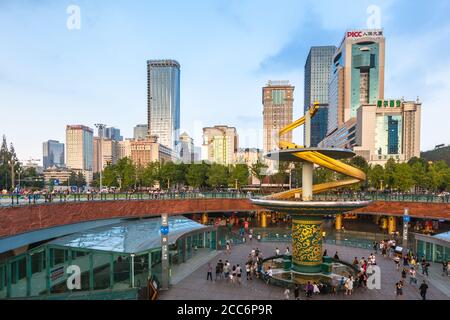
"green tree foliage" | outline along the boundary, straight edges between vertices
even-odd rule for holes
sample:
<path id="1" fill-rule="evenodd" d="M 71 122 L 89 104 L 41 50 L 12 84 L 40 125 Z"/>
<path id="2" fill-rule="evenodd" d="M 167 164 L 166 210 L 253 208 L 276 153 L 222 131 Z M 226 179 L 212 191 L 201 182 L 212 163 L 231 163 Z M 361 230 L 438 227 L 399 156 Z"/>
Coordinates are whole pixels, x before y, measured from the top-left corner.
<path id="1" fill-rule="evenodd" d="M 247 165 L 245 164 L 237 164 L 229 167 L 229 176 L 228 183 L 230 187 L 235 187 L 237 180 L 238 187 L 244 186 L 248 184 L 249 173 L 249 169 Z"/>
<path id="2" fill-rule="evenodd" d="M 195 188 L 201 188 L 206 187 L 207 184 L 208 174 L 209 165 L 204 162 L 203 162 L 199 164 L 190 164 L 186 173 L 186 180 L 188 184 L 189 185 Z"/>
<path id="3" fill-rule="evenodd" d="M 393 181 L 392 186 L 396 189 L 403 192 L 410 191 L 411 191 L 412 186 L 413 187 L 415 183 L 413 179 L 413 173 L 411 167 L 406 163 L 399 163 L 401 164 L 396 164 L 394 167 L 393 178 L 392 176 Z"/>
<path id="4" fill-rule="evenodd" d="M 227 167 L 220 164 L 214 163 L 208 168 L 207 175 L 207 182 L 210 187 L 215 188 L 225 187 L 228 185 L 229 177 L 229 172 Z"/>
<path id="5" fill-rule="evenodd" d="M 375 189 L 381 189 L 382 187 L 382 182 L 384 179 L 385 174 L 384 169 L 381 165 L 378 164 L 374 166 L 369 168 L 367 175 L 368 182 L 368 186 Z"/>
<path id="6" fill-rule="evenodd" d="M 263 180 L 266 175 L 266 170 L 268 167 L 267 165 L 258 160 L 258 161 L 250 166 L 251 175 L 257 179 L 258 179 L 260 186 L 261 187 Z"/>

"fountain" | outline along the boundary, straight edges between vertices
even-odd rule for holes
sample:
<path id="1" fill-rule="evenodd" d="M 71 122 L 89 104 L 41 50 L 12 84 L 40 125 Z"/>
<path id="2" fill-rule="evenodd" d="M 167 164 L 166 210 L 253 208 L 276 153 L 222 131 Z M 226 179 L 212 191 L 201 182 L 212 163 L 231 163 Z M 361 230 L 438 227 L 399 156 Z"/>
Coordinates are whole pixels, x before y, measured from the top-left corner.
<path id="1" fill-rule="evenodd" d="M 279 150 L 268 153 L 266 157 L 274 160 L 292 162 L 302 162 L 302 188 L 294 189 L 274 194 L 261 198 L 251 198 L 252 203 L 270 210 L 289 214 L 292 218 L 292 258 L 290 262 L 284 256 L 283 268 L 274 268 L 274 278 L 296 283 L 304 283 L 308 281 L 320 281 L 345 276 L 354 272 L 350 265 L 336 261 L 330 257 L 322 255 L 322 222 L 325 215 L 339 215 L 339 223 L 343 213 L 366 206 L 371 202 L 369 201 L 315 201 L 312 195 L 333 189 L 358 183 L 366 179 L 364 172 L 339 160 L 353 157 L 355 155 L 352 150 L 333 148 L 310 148 L 311 119 L 316 113 L 320 105 L 316 102 L 303 117 L 282 129 L 279 133 L 280 137 L 284 134 L 300 126 L 305 124 L 305 142 L 303 147 L 292 143 L 283 141 L 279 141 Z M 350 177 L 349 179 L 313 185 L 313 179 L 314 165 L 318 165 Z M 265 262 L 276 265 L 280 263 L 280 257 Z"/>

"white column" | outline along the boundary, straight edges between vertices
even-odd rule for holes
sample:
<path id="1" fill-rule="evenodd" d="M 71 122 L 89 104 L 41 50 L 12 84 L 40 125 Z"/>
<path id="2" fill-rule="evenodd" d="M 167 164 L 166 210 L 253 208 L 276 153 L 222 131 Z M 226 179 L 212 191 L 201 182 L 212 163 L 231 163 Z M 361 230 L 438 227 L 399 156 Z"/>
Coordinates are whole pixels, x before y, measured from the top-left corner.
<path id="1" fill-rule="evenodd" d="M 302 201 L 312 201 L 313 172 L 314 168 L 314 164 L 304 162 L 302 166 Z M 309 148 L 311 143 L 311 116 L 308 110 L 305 115 L 305 129 L 304 142 L 305 148 Z"/>

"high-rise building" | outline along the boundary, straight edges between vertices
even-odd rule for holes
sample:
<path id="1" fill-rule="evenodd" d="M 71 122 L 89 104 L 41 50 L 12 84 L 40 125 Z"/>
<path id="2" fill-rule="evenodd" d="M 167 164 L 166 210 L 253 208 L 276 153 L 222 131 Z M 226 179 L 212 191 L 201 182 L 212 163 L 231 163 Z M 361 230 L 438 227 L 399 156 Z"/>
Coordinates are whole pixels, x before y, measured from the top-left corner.
<path id="1" fill-rule="evenodd" d="M 258 162 L 258 161 L 262 161 L 263 157 L 263 153 L 262 150 L 255 148 L 239 148 L 236 154 L 235 163 L 240 164 L 245 164 L 249 166 L 250 166 Z"/>
<path id="2" fill-rule="evenodd" d="M 103 138 L 104 138 L 116 141 L 123 141 L 123 136 L 120 135 L 120 129 L 113 127 L 107 127 L 103 128 L 103 135 L 102 133 Z"/>
<path id="3" fill-rule="evenodd" d="M 289 84 L 289 81 L 269 81 L 267 85 L 263 88 L 262 93 L 264 132 L 264 144 L 263 142 L 264 153 L 268 153 L 278 147 L 278 141 L 281 139 L 285 141 L 292 142 L 292 131 L 279 138 L 279 131 L 284 127 L 293 122 L 293 105 L 294 97 L 293 95 L 295 87 Z"/>
<path id="4" fill-rule="evenodd" d="M 330 134 L 341 126 L 350 119 L 356 117 L 359 106 L 363 104 L 373 104 L 384 97 L 385 44 L 385 40 L 382 30 L 375 29 L 373 30 L 352 30 L 347 32 L 339 47 L 336 51 L 333 57 L 329 83 L 329 89 L 328 124 L 327 133 Z"/>
<path id="5" fill-rule="evenodd" d="M 192 138 L 185 132 L 184 133 L 180 135 L 180 160 L 184 163 L 193 163 L 194 161 L 194 143 Z"/>
<path id="6" fill-rule="evenodd" d="M 116 164 L 119 157 L 119 141 L 114 140 L 106 138 L 103 138 L 101 143 L 99 137 L 94 137 L 94 146 L 93 169 L 93 173 L 97 173 L 101 170 L 103 171 L 105 167 L 109 164 Z"/>
<path id="7" fill-rule="evenodd" d="M 154 136 L 158 137 L 158 142 L 178 153 L 180 122 L 180 66 L 178 62 L 173 60 L 148 60 L 147 65 L 148 89 L 148 136 Z"/>
<path id="8" fill-rule="evenodd" d="M 130 141 L 131 159 L 134 165 L 141 167 L 145 167 L 150 163 L 158 161 L 159 162 L 173 161 L 174 155 L 173 151 L 169 148 L 163 145 L 158 143 L 156 138 L 150 138 L 145 140 L 134 140 Z"/>
<path id="9" fill-rule="evenodd" d="M 216 126 L 203 128 L 203 142 L 202 159 L 206 160 L 212 163 L 225 164 L 223 165 L 233 164 L 238 147 L 238 137 L 236 128 L 223 125 L 218 125 Z"/>
<path id="10" fill-rule="evenodd" d="M 119 160 L 126 157 L 131 158 L 131 141 L 134 141 L 130 139 L 126 139 L 126 140 L 118 142 L 118 160 Z"/>
<path id="11" fill-rule="evenodd" d="M 65 165 L 64 148 L 64 144 L 54 140 L 49 140 L 43 143 L 43 165 L 44 169 L 51 167 L 64 167 Z"/>
<path id="12" fill-rule="evenodd" d="M 310 50 L 305 66 L 305 70 L 304 75 L 305 79 L 304 84 L 304 109 L 306 113 L 309 110 L 310 106 L 317 102 L 319 103 L 319 109 L 311 121 L 311 140 L 310 145 L 315 148 L 321 140 L 326 136 L 328 124 L 328 96 L 329 78 L 332 61 L 333 56 L 337 48 L 334 46 L 313 46 Z"/>
<path id="13" fill-rule="evenodd" d="M 89 185 L 92 180 L 93 160 L 93 130 L 87 126 L 79 125 L 68 125 L 66 128 L 66 147 L 67 167 L 71 169 L 82 171 Z"/>
<path id="14" fill-rule="evenodd" d="M 356 145 L 353 149 L 358 155 L 362 156 L 370 163 L 383 165 L 388 159 L 392 158 L 398 161 L 403 162 L 407 161 L 413 157 L 420 157 L 420 137 L 421 103 L 418 101 L 405 101 L 401 99 L 394 100 L 378 100 L 376 104 L 364 104 L 357 110 Z"/>
<path id="15" fill-rule="evenodd" d="M 134 140 L 145 140 L 148 134 L 148 125 L 146 124 L 139 124 L 135 126 L 133 132 L 134 132 L 133 136 Z"/>

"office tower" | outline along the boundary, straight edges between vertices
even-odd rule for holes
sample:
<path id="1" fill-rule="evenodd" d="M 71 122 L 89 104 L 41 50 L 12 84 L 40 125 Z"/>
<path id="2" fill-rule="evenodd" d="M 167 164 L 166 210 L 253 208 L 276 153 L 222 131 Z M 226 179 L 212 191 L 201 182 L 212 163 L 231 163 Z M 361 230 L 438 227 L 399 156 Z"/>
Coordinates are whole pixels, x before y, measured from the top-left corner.
<path id="1" fill-rule="evenodd" d="M 93 169 L 93 173 L 97 173 L 101 170 L 103 171 L 105 167 L 109 164 L 115 165 L 119 158 L 119 141 L 114 140 L 106 138 L 103 138 L 101 142 L 99 137 L 94 137 L 94 146 Z"/>
<path id="2" fill-rule="evenodd" d="M 163 145 L 158 143 L 156 138 L 149 138 L 145 140 L 134 140 L 130 141 L 130 149 L 131 155 L 130 157 L 134 165 L 140 167 L 144 167 L 153 162 L 160 162 L 173 161 L 174 157 L 173 150 Z"/>
<path id="3" fill-rule="evenodd" d="M 154 136 L 158 137 L 158 142 L 174 151 L 178 151 L 180 120 L 180 66 L 178 62 L 173 60 L 149 60 L 147 63 L 148 89 L 148 136 Z"/>
<path id="4" fill-rule="evenodd" d="M 118 142 L 118 160 L 119 160 L 126 157 L 131 158 L 131 139 L 126 139 L 126 140 Z"/>
<path id="5" fill-rule="evenodd" d="M 194 161 L 194 144 L 193 139 L 186 133 L 184 133 L 180 135 L 180 160 L 185 163 L 193 163 Z"/>
<path id="6" fill-rule="evenodd" d="M 135 126 L 133 132 L 134 133 L 133 136 L 134 140 L 145 140 L 147 136 L 148 132 L 148 125 L 146 124 L 139 124 Z"/>
<path id="7" fill-rule="evenodd" d="M 258 161 L 262 161 L 263 157 L 263 151 L 259 149 L 255 148 L 239 148 L 237 151 L 235 161 L 236 164 L 245 164 L 249 166 L 250 166 L 258 162 Z"/>
<path id="8" fill-rule="evenodd" d="M 203 145 L 202 158 L 212 163 L 216 163 L 226 165 L 233 164 L 238 147 L 238 137 L 236 128 L 223 125 L 218 125 L 216 126 L 203 128 Z"/>
<path id="9" fill-rule="evenodd" d="M 66 148 L 67 166 L 68 168 L 81 171 L 84 175 L 88 184 L 92 181 L 93 159 L 93 131 L 91 128 L 81 125 L 68 125 L 66 128 Z"/>
<path id="10" fill-rule="evenodd" d="M 272 150 L 278 148 L 278 141 L 281 139 L 285 141 L 292 142 L 292 133 L 290 132 L 280 137 L 278 133 L 284 127 L 293 121 L 293 103 L 294 99 L 293 95 L 295 87 L 289 84 L 289 81 L 269 81 L 267 85 L 263 87 L 262 94 L 264 131 L 264 144 L 263 142 L 264 153 L 267 153 Z"/>
<path id="11" fill-rule="evenodd" d="M 418 101 L 405 101 L 402 99 L 395 100 L 379 100 L 374 104 L 364 104 L 357 110 L 356 141 L 356 145 L 353 149 L 358 155 L 363 156 L 370 164 L 379 164 L 383 165 L 391 158 L 404 163 L 413 157 L 420 157 L 420 137 L 421 103 Z"/>
<path id="12" fill-rule="evenodd" d="M 51 167 L 64 167 L 65 165 L 64 148 L 64 144 L 54 140 L 49 140 L 43 143 L 43 165 L 44 169 Z"/>
<path id="13" fill-rule="evenodd" d="M 374 104 L 380 99 L 384 99 L 384 79 L 385 57 L 385 39 L 383 35 L 383 30 L 356 30 L 348 31 L 334 55 L 330 73 L 329 88 L 328 125 L 327 132 L 328 136 L 352 118 L 356 117 L 359 106 L 363 104 Z"/>
<path id="14" fill-rule="evenodd" d="M 311 121 L 311 146 L 316 147 L 321 140 L 326 136 L 328 123 L 328 94 L 329 78 L 332 61 L 333 56 L 337 48 L 334 46 L 315 46 L 310 49 L 305 66 L 304 79 L 304 109 L 306 113 L 309 110 L 310 106 L 317 102 L 319 103 L 319 109 Z"/>
<path id="15" fill-rule="evenodd" d="M 123 141 L 123 136 L 120 135 L 120 129 L 113 127 L 105 127 L 103 130 L 103 138 L 112 140 L 117 141 Z"/>

